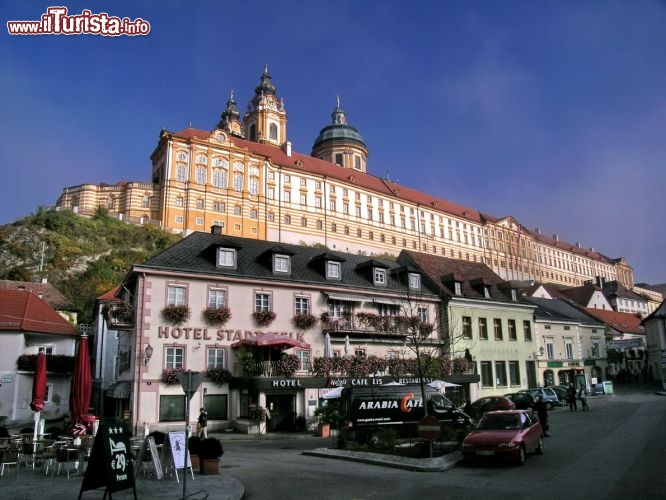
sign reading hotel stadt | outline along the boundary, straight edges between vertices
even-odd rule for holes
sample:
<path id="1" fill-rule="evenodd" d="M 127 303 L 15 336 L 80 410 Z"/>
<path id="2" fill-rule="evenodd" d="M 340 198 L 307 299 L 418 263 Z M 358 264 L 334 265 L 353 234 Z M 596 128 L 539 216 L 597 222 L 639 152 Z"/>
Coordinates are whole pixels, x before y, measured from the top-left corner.
<path id="1" fill-rule="evenodd" d="M 226 329 L 214 329 L 194 327 L 180 327 L 158 326 L 158 338 L 168 339 L 191 340 L 209 340 L 235 342 L 265 334 L 272 334 L 279 335 L 302 342 L 304 342 L 305 332 L 284 332 L 256 330 Z"/>

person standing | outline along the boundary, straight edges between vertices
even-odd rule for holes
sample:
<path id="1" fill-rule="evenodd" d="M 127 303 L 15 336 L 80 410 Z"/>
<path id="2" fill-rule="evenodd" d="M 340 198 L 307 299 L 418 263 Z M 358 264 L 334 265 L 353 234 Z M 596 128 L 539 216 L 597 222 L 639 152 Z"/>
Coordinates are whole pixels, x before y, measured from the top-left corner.
<path id="1" fill-rule="evenodd" d="M 203 438 L 207 438 L 207 413 L 204 407 L 200 407 L 200 414 L 198 418 L 199 431 L 198 435 Z"/>
<path id="2" fill-rule="evenodd" d="M 570 384 L 570 385 L 567 391 L 567 395 L 569 404 L 570 411 L 577 411 L 577 407 L 576 396 L 577 398 L 576 390 L 573 384 Z"/>
<path id="3" fill-rule="evenodd" d="M 584 411 L 588 411 L 589 407 L 587 403 L 587 392 L 584 386 L 582 385 L 581 385 L 578 392 L 578 398 L 581 402 L 582 410 Z"/>
<path id="4" fill-rule="evenodd" d="M 548 430 L 549 430 L 548 421 L 548 410 L 546 405 L 541 396 L 536 396 L 535 401 L 533 407 L 533 411 L 537 412 L 537 416 L 542 428 L 542 432 L 544 437 L 549 437 Z"/>

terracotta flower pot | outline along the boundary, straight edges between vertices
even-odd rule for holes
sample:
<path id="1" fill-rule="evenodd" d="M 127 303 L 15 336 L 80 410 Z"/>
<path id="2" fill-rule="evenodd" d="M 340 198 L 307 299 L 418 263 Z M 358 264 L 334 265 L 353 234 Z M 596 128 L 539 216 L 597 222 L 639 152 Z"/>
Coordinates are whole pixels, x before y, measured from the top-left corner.
<path id="1" fill-rule="evenodd" d="M 200 459 L 200 471 L 201 475 L 210 475 L 219 474 L 219 470 L 220 458 L 215 458 L 213 459 Z"/>

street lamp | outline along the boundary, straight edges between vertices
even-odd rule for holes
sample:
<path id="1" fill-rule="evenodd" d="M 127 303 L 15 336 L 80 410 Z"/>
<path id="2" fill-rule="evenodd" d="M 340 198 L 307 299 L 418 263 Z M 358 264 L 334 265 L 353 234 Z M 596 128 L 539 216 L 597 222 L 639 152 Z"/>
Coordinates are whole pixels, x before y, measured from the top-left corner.
<path id="1" fill-rule="evenodd" d="M 542 345 L 538 350 L 537 355 L 541 357 L 544 355 L 544 348 Z"/>
<path id="2" fill-rule="evenodd" d="M 154 349 L 153 348 L 149 343 L 145 348 L 144 352 L 145 356 L 143 362 L 144 360 L 144 366 L 146 366 L 151 358 L 153 354 Z"/>

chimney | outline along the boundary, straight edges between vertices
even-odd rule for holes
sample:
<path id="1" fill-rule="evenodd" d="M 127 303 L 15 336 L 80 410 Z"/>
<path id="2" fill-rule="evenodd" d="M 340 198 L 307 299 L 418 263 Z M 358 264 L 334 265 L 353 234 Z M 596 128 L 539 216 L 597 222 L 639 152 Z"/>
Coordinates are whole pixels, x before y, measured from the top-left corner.
<path id="1" fill-rule="evenodd" d="M 537 234 L 541 234 L 541 231 L 539 227 L 537 227 L 536 229 L 535 227 L 535 231 Z"/>
<path id="2" fill-rule="evenodd" d="M 288 141 L 284 144 L 283 149 L 284 151 L 287 156 L 290 157 L 292 156 L 292 145 L 291 141 Z"/>
<path id="3" fill-rule="evenodd" d="M 576 242 L 576 247 L 580 249 L 581 247 L 581 246 L 580 242 Z"/>
<path id="4" fill-rule="evenodd" d="M 215 234 L 219 235 L 223 234 L 223 230 L 224 224 L 222 223 L 218 225 L 212 225 L 211 228 L 211 234 Z"/>
<path id="5" fill-rule="evenodd" d="M 553 238 L 556 242 L 560 240 L 559 239 L 558 234 L 554 234 L 553 237 Z"/>

